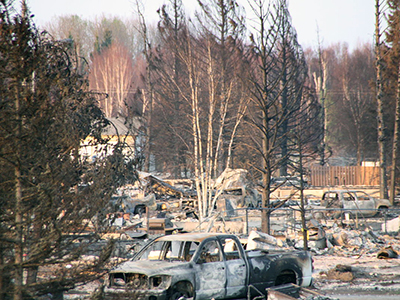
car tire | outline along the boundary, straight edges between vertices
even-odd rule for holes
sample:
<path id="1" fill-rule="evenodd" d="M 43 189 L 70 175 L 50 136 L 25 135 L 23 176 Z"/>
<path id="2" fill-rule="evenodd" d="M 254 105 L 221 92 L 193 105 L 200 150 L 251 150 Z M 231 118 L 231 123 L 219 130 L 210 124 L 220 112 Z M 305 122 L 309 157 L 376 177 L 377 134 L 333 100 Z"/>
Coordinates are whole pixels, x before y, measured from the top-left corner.
<path id="1" fill-rule="evenodd" d="M 375 214 L 379 217 L 383 217 L 387 215 L 389 211 L 389 208 L 384 206 L 383 207 L 379 207 L 377 211 L 377 214 Z"/>
<path id="2" fill-rule="evenodd" d="M 183 300 L 191 298 L 193 298 L 193 288 L 191 284 L 190 283 L 180 282 L 179 282 L 172 288 L 171 293 L 168 299 L 171 300 Z"/>

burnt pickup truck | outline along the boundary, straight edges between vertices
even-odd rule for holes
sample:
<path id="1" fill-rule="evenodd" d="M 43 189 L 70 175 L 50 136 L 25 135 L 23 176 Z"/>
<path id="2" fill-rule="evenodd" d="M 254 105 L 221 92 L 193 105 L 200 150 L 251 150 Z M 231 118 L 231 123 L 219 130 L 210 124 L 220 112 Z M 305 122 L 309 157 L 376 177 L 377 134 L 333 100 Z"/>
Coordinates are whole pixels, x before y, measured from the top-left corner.
<path id="1" fill-rule="evenodd" d="M 167 235 L 155 239 L 142 248 L 131 261 L 127 261 L 116 267 L 109 272 L 104 290 L 106 299 L 134 299 L 161 300 L 194 299 L 198 300 L 247 298 L 248 290 L 255 296 L 259 296 L 256 291 L 265 292 L 266 288 L 291 283 L 301 286 L 311 286 L 313 269 L 311 254 L 307 251 L 290 251 L 286 250 L 274 252 L 262 250 L 245 250 L 241 242 L 235 235 L 212 233 L 184 233 L 186 234 Z"/>

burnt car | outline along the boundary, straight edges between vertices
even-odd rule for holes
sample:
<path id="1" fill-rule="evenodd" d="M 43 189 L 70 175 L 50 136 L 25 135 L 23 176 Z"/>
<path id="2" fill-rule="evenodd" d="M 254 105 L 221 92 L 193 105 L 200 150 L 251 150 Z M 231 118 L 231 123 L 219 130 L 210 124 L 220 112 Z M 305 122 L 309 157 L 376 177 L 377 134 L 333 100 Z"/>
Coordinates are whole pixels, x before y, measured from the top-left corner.
<path id="1" fill-rule="evenodd" d="M 321 201 L 321 207 L 328 209 L 327 216 L 331 215 L 336 217 L 343 213 L 356 214 L 367 216 L 374 216 L 378 214 L 383 211 L 386 211 L 392 206 L 389 200 L 385 199 L 379 199 L 375 198 L 363 191 L 359 190 L 333 190 L 331 191 L 326 191 L 323 195 Z"/>
<path id="2" fill-rule="evenodd" d="M 115 211 L 120 211 L 122 212 L 141 215 L 146 212 L 146 206 L 149 204 L 143 199 L 134 199 L 131 197 L 127 195 L 116 195 L 111 197 L 110 203 L 115 207 Z"/>

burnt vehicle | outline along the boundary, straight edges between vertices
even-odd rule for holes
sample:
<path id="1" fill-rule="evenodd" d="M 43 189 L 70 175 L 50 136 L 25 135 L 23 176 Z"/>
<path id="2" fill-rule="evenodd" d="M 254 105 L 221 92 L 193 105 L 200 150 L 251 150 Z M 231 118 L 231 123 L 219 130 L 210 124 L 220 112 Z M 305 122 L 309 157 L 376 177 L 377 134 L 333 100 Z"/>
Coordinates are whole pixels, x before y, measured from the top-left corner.
<path id="1" fill-rule="evenodd" d="M 146 199 L 135 199 L 131 197 L 128 195 L 116 195 L 111 197 L 110 203 L 115 207 L 115 211 L 119 211 L 127 213 L 137 214 L 141 215 L 146 212 L 146 208 L 149 204 L 147 200 L 146 202 Z"/>
<path id="2" fill-rule="evenodd" d="M 245 250 L 236 235 L 213 233 L 186 233 L 159 237 L 155 239 L 142 248 L 133 259 L 116 267 L 109 272 L 104 291 L 106 299 L 123 299 L 172 300 L 193 298 L 197 300 L 246 298 L 249 289 L 257 297 L 256 291 L 265 291 L 266 288 L 291 283 L 301 286 L 310 286 L 312 281 L 312 261 L 311 254 L 307 251 L 292 251 L 284 250 L 276 251 L 254 250 Z"/>
<path id="3" fill-rule="evenodd" d="M 337 217 L 344 213 L 367 216 L 375 216 L 383 211 L 386 212 L 391 206 L 390 201 L 386 199 L 378 199 L 371 196 L 364 191 L 356 190 L 331 190 L 333 191 L 328 191 L 323 194 L 321 202 L 321 206 L 328 209 L 327 216 L 332 216 Z M 337 207 L 340 210 L 336 210 Z"/>

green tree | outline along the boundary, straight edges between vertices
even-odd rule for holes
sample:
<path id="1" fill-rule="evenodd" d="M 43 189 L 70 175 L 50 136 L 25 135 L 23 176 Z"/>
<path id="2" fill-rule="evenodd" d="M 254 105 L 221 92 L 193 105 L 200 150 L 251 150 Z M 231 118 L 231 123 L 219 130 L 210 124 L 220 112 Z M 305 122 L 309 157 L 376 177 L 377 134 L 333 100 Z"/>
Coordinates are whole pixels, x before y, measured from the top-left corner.
<path id="1" fill-rule="evenodd" d="M 54 41 L 36 30 L 24 1 L 21 14 L 13 13 L 12 1 L 1 1 L 0 6 L 0 167 L 2 171 L 0 177 L 0 298 L 22 299 L 26 296 L 35 297 L 49 293 L 56 294 L 101 274 L 112 249 L 111 243 L 96 260 L 84 263 L 80 260 L 86 246 L 97 239 L 107 227 L 97 226 L 87 232 L 88 227 L 99 212 L 104 210 L 115 188 L 123 183 L 133 171 L 131 162 L 127 165 L 117 145 L 112 154 L 104 159 L 89 163 L 79 155 L 80 141 L 91 134 L 99 144 L 108 142 L 101 139 L 101 129 L 108 124 L 88 88 L 88 83 L 77 69 L 76 57 L 70 53 L 69 41 Z M 80 243 L 78 237 L 84 232 L 88 233 L 85 243 Z M 51 267 L 52 276 L 38 276 Z M 98 217 L 97 225 L 102 225 L 103 218 Z"/>

